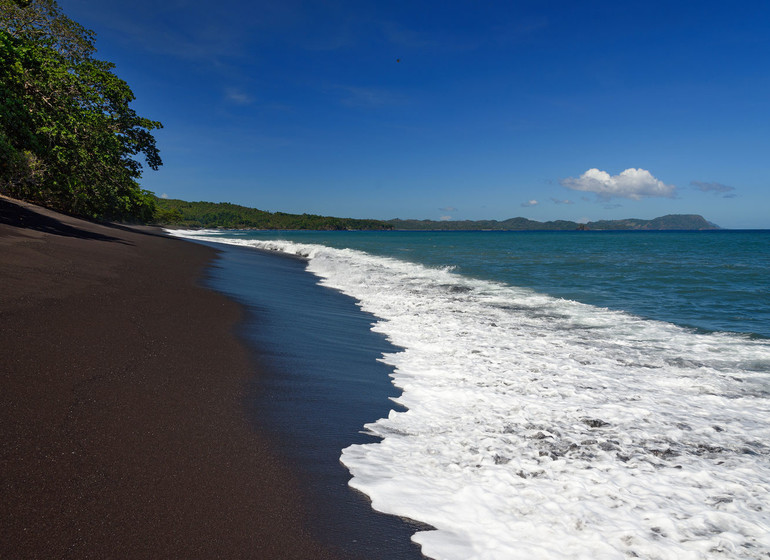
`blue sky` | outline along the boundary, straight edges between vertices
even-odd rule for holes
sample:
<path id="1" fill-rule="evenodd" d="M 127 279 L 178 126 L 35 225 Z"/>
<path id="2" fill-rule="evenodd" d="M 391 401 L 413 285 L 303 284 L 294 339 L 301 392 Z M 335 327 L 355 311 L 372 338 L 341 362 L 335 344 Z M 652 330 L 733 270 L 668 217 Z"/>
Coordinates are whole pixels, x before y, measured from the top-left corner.
<path id="1" fill-rule="evenodd" d="M 143 116 L 161 121 L 165 128 L 156 134 L 164 166 L 144 173 L 141 185 L 157 194 L 189 200 L 227 201 L 267 210 L 364 218 L 501 219 L 522 216 L 535 220 L 649 218 L 671 213 L 695 213 L 728 228 L 770 228 L 770 2 L 546 2 L 423 2 L 311 1 L 175 0 L 59 0 L 66 14 L 97 33 L 98 57 L 111 61 L 136 94 L 135 109 Z"/>

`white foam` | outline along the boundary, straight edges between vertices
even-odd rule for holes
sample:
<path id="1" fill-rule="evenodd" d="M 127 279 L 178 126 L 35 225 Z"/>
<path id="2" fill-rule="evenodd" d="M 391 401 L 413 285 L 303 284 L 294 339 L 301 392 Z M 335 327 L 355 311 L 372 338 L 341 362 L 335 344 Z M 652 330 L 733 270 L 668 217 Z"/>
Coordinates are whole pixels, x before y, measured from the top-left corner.
<path id="1" fill-rule="evenodd" d="M 450 272 L 355 251 L 280 241 L 216 240 L 305 256 L 322 283 L 354 297 L 365 310 L 380 318 L 374 328 L 404 350 L 381 358 L 394 367 L 393 382 L 404 392 L 396 401 L 408 408 L 364 427 L 382 440 L 378 443 L 352 446 L 342 451 L 342 460 L 354 476 L 350 484 L 370 496 L 374 509 L 427 523 L 436 528 L 413 536 L 427 556 L 438 559 L 626 558 L 634 557 L 654 559 L 769 558 L 770 547 L 770 344 L 731 334 L 699 334 L 667 324 L 542 295 L 529 290 L 466 278 Z"/>

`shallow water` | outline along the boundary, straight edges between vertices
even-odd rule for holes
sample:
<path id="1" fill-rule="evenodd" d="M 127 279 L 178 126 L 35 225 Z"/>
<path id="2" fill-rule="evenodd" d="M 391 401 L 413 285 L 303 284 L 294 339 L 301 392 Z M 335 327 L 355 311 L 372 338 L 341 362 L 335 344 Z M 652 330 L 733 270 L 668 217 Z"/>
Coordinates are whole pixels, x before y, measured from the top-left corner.
<path id="1" fill-rule="evenodd" d="M 304 260 L 233 247 L 221 252 L 207 279 L 209 285 L 241 302 L 248 311 L 239 332 L 256 351 L 255 358 L 259 363 L 260 375 L 252 382 L 246 407 L 260 430 L 267 428 L 275 443 L 275 448 L 299 475 L 310 510 L 309 523 L 316 539 L 338 549 L 347 557 L 374 559 L 423 559 L 418 546 L 409 539 L 418 526 L 373 511 L 367 497 L 347 486 L 351 475 L 339 461 L 340 449 L 354 443 L 369 443 L 375 439 L 360 432 L 362 425 L 387 414 L 394 404 L 388 398 L 399 394 L 388 378 L 391 368 L 375 360 L 384 352 L 398 351 L 384 337 L 370 330 L 373 318 L 359 310 L 352 299 L 332 290 L 318 286 L 315 278 L 306 272 Z"/>

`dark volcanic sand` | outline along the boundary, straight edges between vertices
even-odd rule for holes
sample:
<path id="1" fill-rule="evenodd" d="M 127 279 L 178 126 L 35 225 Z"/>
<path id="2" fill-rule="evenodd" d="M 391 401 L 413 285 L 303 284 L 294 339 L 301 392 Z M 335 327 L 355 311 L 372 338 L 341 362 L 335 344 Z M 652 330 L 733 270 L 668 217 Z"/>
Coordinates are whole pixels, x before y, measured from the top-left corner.
<path id="1" fill-rule="evenodd" d="M 336 557 L 308 536 L 303 498 L 296 479 L 244 416 L 244 390 L 254 368 L 247 351 L 233 334 L 242 312 L 237 304 L 198 285 L 200 274 L 216 253 L 211 248 L 162 236 L 150 230 L 96 225 L 0 197 L 0 558 L 286 558 L 319 559 Z"/>

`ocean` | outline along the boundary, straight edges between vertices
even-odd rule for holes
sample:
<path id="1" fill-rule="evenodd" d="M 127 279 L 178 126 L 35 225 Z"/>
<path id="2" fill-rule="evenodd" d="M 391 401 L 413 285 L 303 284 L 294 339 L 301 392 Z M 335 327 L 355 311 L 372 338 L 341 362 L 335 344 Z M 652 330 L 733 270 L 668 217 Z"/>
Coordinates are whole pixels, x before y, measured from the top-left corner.
<path id="1" fill-rule="evenodd" d="M 660 559 L 769 558 L 770 545 L 770 231 L 721 231 L 705 232 L 329 232 L 175 231 L 175 235 L 229 247 L 211 276 L 212 285 L 251 306 L 256 316 L 283 301 L 273 314 L 298 329 L 292 333 L 264 322 L 253 340 L 278 373 L 254 392 L 288 442 L 299 424 L 305 432 L 294 439 L 295 461 L 318 465 L 305 449 L 313 439 L 328 459 L 315 480 L 330 480 L 328 500 L 345 484 L 368 500 L 351 498 L 351 520 L 362 519 L 361 506 L 389 515 L 371 524 L 372 531 L 391 520 L 394 528 L 370 537 L 391 553 L 382 555 L 339 528 L 338 540 L 358 542 L 365 558 L 419 558 L 419 552 L 433 559 L 636 558 Z M 308 287 L 290 288 L 285 272 L 265 269 L 253 255 L 292 256 L 282 259 Z M 296 379 L 272 394 L 276 384 L 306 367 L 328 369 L 311 382 Z M 302 423 L 310 409 L 330 409 L 347 424 L 340 430 L 337 417 L 323 416 L 326 426 Z M 305 391 L 300 412 L 286 412 L 299 391 Z M 300 350 L 297 341 L 312 334 L 321 339 Z M 321 290 L 313 296 L 296 294 L 309 288 Z"/>

